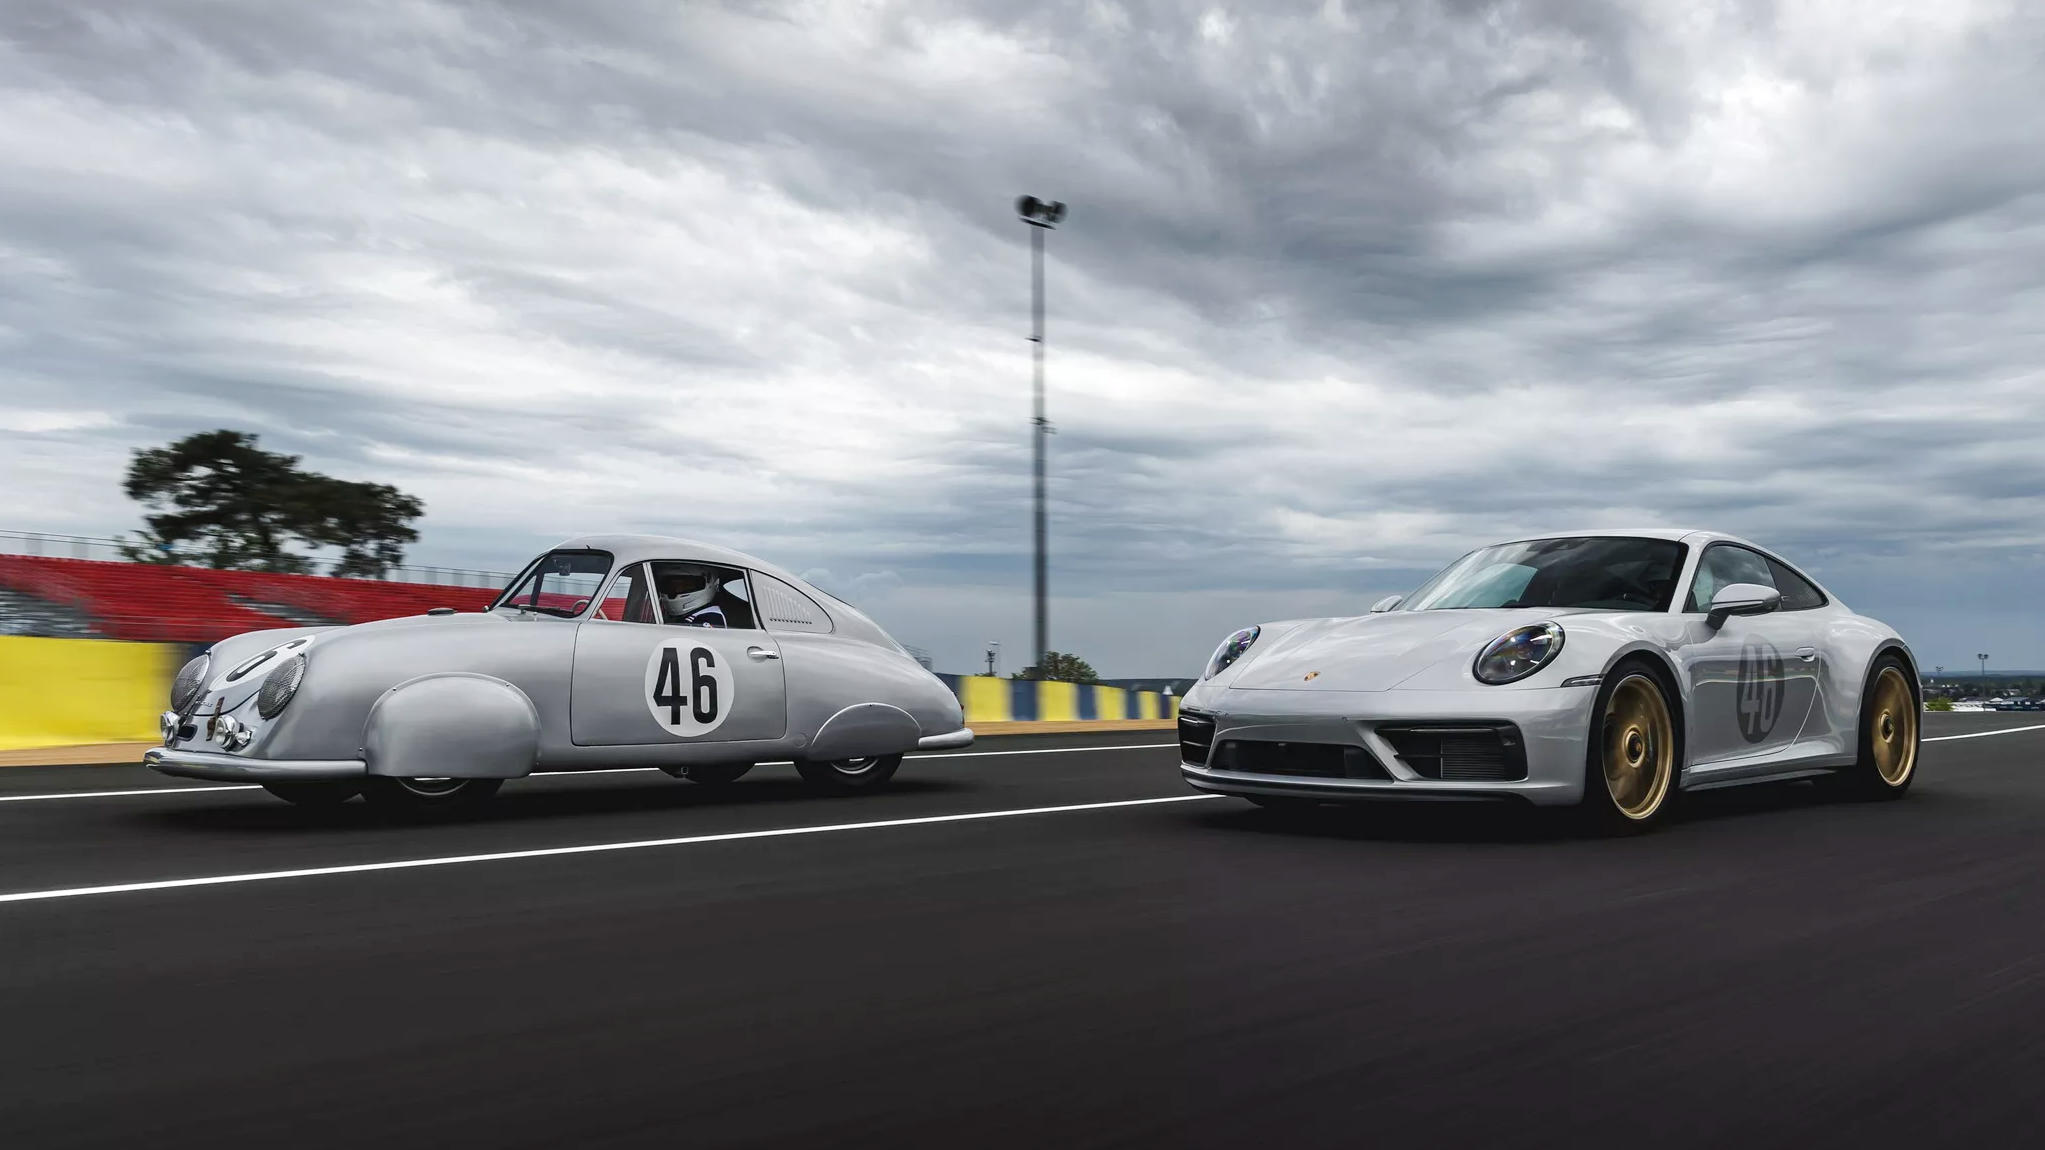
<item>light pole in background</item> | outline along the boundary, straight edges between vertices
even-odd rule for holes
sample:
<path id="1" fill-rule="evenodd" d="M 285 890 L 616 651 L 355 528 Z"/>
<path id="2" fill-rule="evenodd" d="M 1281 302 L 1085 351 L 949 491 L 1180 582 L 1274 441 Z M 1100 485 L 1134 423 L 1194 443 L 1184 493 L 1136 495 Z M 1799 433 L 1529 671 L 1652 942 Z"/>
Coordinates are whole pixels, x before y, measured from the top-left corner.
<path id="1" fill-rule="evenodd" d="M 990 639 L 985 654 L 987 665 L 987 676 L 994 677 L 997 673 L 997 666 L 1000 643 Z"/>
<path id="2" fill-rule="evenodd" d="M 1980 671 L 1983 682 L 1982 690 L 1985 695 L 1986 690 L 1985 677 L 1986 672 L 1985 670 L 1986 662 L 1990 656 L 1986 653 L 1977 653 L 1977 659 L 1980 664 Z"/>
<path id="3" fill-rule="evenodd" d="M 1046 202 L 1025 194 L 1016 201 L 1018 215 L 1031 229 L 1032 253 L 1032 296 L 1034 360 L 1034 405 L 1033 428 L 1034 469 L 1034 641 L 1035 677 L 1042 679 L 1048 651 L 1047 593 L 1046 440 L 1051 428 L 1045 413 L 1044 370 L 1044 236 L 1064 218 L 1066 205 L 1057 201 Z"/>

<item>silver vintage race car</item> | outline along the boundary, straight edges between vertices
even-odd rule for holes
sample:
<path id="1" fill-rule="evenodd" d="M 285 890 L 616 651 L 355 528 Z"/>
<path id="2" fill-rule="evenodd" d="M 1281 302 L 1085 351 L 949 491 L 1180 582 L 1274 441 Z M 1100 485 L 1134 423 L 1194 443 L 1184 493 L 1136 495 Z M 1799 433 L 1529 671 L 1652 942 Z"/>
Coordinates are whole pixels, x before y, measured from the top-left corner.
<path id="1" fill-rule="evenodd" d="M 436 612 L 352 626 L 262 631 L 223 640 L 179 671 L 162 724 L 164 747 L 145 752 L 144 763 L 170 776 L 257 782 L 280 797 L 302 804 L 340 803 L 360 792 L 376 803 L 413 808 L 469 804 L 491 796 L 504 780 L 533 772 L 644 765 L 703 783 L 729 783 L 760 761 L 792 760 L 805 779 L 832 792 L 861 791 L 885 784 L 908 750 L 964 747 L 973 740 L 956 696 L 860 612 L 777 567 L 744 554 L 686 540 L 644 536 L 605 536 L 574 539 L 536 558 L 483 613 Z"/>
<path id="2" fill-rule="evenodd" d="M 1911 785 L 1919 747 L 1919 676 L 1911 653 L 1894 629 L 1853 612 L 1781 558 L 1740 539 L 1710 532 L 1657 530 L 1541 537 L 1479 549 L 1454 562 L 1410 595 L 1383 600 L 1362 617 L 1271 622 L 1229 635 L 1183 702 L 1179 727 L 1183 777 L 1194 787 L 1276 807 L 1375 799 L 1518 800 L 1540 805 L 1574 805 L 1607 830 L 1641 829 L 1666 816 L 1678 791 L 1805 777 L 1870 797 L 1900 797 Z"/>

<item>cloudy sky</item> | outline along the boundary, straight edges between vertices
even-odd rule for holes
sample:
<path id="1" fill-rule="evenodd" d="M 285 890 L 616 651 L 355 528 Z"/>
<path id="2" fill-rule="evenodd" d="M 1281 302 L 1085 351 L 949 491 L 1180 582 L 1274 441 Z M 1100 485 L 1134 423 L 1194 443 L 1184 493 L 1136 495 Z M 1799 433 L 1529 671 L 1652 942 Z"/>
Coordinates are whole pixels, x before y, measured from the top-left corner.
<path id="1" fill-rule="evenodd" d="M 130 450 L 210 427 L 240 427 L 336 476 L 392 482 L 427 501 L 417 562 L 508 568 L 567 533 L 622 528 L 725 541 L 812 574 L 957 671 L 998 638 L 1012 670 L 1029 644 L 1028 242 L 1011 204 L 1024 191 L 1072 205 L 1049 250 L 1054 642 L 1115 676 L 1190 673 L 1225 629 L 1262 618 L 1355 611 L 1477 543 L 1555 527 L 1693 523 L 1746 534 L 1804 561 L 1848 603 L 1900 625 L 1928 663 L 2045 667 L 2045 146 L 2045 5 L 1951 1 L 1598 0 L 1176 4 L 1135 0 L 811 3 L 11 0 L 0 13 L 0 454 L 1 528 L 106 535 L 139 525 L 117 482 Z"/>

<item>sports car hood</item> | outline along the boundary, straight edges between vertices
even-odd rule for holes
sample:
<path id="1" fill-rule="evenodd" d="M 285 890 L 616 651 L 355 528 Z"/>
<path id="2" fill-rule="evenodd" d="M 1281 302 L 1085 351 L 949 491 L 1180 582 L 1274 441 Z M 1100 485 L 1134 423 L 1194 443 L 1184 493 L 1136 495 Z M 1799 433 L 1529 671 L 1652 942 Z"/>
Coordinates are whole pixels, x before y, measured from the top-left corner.
<path id="1" fill-rule="evenodd" d="M 1484 644 L 1513 628 L 1580 612 L 1547 608 L 1518 608 L 1398 612 L 1310 621 L 1272 639 L 1269 649 L 1255 651 L 1228 686 L 1243 690 L 1372 691 L 1388 690 L 1445 659 L 1472 660 Z"/>

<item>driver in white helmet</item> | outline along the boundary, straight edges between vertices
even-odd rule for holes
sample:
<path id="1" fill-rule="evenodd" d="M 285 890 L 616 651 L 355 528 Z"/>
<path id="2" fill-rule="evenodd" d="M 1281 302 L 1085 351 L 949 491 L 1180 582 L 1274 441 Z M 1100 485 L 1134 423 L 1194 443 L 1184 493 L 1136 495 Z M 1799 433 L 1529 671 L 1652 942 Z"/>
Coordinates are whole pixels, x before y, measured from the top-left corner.
<path id="1" fill-rule="evenodd" d="M 722 585 L 722 579 L 716 571 L 691 565 L 665 565 L 659 576 L 658 588 L 665 620 L 669 624 L 721 628 L 728 627 L 729 623 L 723 608 L 713 604 Z"/>

